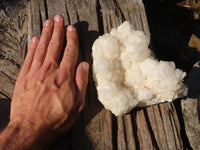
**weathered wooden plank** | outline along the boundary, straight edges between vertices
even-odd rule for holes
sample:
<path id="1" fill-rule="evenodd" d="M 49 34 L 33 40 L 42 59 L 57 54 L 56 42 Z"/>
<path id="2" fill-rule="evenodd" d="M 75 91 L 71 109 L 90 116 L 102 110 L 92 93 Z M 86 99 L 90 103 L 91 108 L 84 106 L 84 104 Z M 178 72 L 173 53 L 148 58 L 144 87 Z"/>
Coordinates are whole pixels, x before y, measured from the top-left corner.
<path id="1" fill-rule="evenodd" d="M 0 98 L 2 98 L 11 99 L 15 83 L 16 80 L 19 72 L 20 66 L 21 66 L 23 62 L 26 49 L 27 31 L 27 11 L 28 10 L 22 9 L 27 7 L 28 6 L 28 2 L 24 1 L 23 2 L 17 3 L 10 3 L 9 8 L 9 9 L 4 9 L 8 7 L 4 6 L 0 8 L 0 21 L 1 25 L 0 32 Z M 15 9 L 15 13 L 8 11 L 11 10 Z M 6 3 L 5 3 L 1 5 L 6 5 Z"/>
<path id="2" fill-rule="evenodd" d="M 140 149 L 150 149 L 148 150 L 154 149 L 153 141 L 152 141 L 150 133 L 148 129 L 148 125 L 145 119 L 144 110 L 139 110 L 141 111 L 137 111 L 136 114 L 137 131 L 138 133 L 137 132 L 139 143 Z"/>
<path id="3" fill-rule="evenodd" d="M 12 96 L 13 91 L 15 82 L 16 81 L 12 80 L 12 78 L 8 76 L 8 75 L 3 72 L 0 71 L 0 80 L 1 78 L 0 83 L 0 89 L 1 93 L 7 97 L 7 98 L 11 98 Z"/>
<path id="4" fill-rule="evenodd" d="M 136 144 L 133 131 L 134 126 L 132 122 L 131 114 L 128 114 L 124 116 L 124 122 L 125 130 L 124 134 L 126 135 L 126 141 L 127 149 L 130 150 L 136 150 Z"/>
<path id="5" fill-rule="evenodd" d="M 23 62 L 24 58 L 23 54 L 25 51 L 26 44 L 27 38 L 27 17 L 28 17 L 27 13 L 28 12 L 23 9 L 28 7 L 28 2 L 26 1 L 22 1 L 15 3 L 8 1 L 6 1 L 2 2 L 1 0 L 0 17 L 0 71 L 0 130 L 3 130 L 9 122 L 10 108 L 10 104 L 15 83 L 16 80 L 19 72 L 20 67 Z M 21 32 L 24 31 L 23 33 Z"/>
<path id="6" fill-rule="evenodd" d="M 176 146 L 175 139 L 172 126 L 170 121 L 169 112 L 170 111 L 167 105 L 169 105 L 169 103 L 165 103 L 167 104 L 159 104 L 162 118 L 163 123 L 164 127 L 165 134 L 167 143 L 168 149 L 172 150 L 176 149 Z"/>
<path id="7" fill-rule="evenodd" d="M 118 118 L 117 116 L 118 131 L 117 130 L 118 134 L 117 139 L 118 146 L 118 150 L 123 150 L 127 149 L 125 136 L 124 133 L 125 135 L 124 125 L 123 116 L 119 116 Z"/>
<path id="8" fill-rule="evenodd" d="M 42 24 L 43 24 L 48 17 L 46 5 L 47 5 L 46 2 L 46 0 L 39 0 L 39 5 L 40 13 Z"/>
<path id="9" fill-rule="evenodd" d="M 185 99 L 187 100 L 182 100 L 181 104 L 182 108 L 183 117 L 185 126 L 186 133 L 188 137 L 191 147 L 195 150 L 199 150 L 200 148 L 200 115 L 199 117 L 200 105 L 199 100 L 198 98 L 194 99 L 190 98 Z"/>
<path id="10" fill-rule="evenodd" d="M 39 37 L 41 33 L 41 27 L 40 29 L 41 22 L 40 18 L 39 5 L 39 0 L 34 0 L 36 1 L 30 1 L 30 9 L 29 14 L 28 29 L 28 43 L 30 43 L 31 38 L 35 36 L 38 36 Z"/>
<path id="11" fill-rule="evenodd" d="M 75 2 L 70 0 L 66 0 L 66 5 L 67 13 L 69 14 L 70 24 L 75 25 L 73 24 L 78 23 L 78 18 L 77 17 L 78 15 L 77 14 L 78 12 L 77 11 Z"/>
<path id="12" fill-rule="evenodd" d="M 176 110 L 173 103 L 169 103 L 169 113 L 171 124 L 173 129 L 174 137 L 175 137 L 176 149 L 183 149 L 183 143 L 181 137 L 180 129 L 181 129 L 177 114 Z"/>
<path id="13" fill-rule="evenodd" d="M 65 18 L 65 25 L 68 25 L 69 23 L 66 10 L 65 1 L 66 0 L 49 0 L 45 1 L 47 2 L 48 18 L 50 19 L 53 19 L 55 15 L 60 14 Z"/>
<path id="14" fill-rule="evenodd" d="M 90 68 L 88 88 L 86 96 L 86 106 L 84 110 L 81 118 L 82 122 L 76 130 L 80 131 L 83 130 L 87 135 L 87 139 L 81 138 L 85 135 L 79 133 L 72 139 L 78 143 L 82 141 L 87 143 L 79 145 L 82 149 L 112 149 L 112 124 L 111 126 L 112 120 L 112 116 L 110 112 L 106 110 L 102 110 L 102 105 L 98 102 L 94 82 L 92 78 L 92 72 Z M 87 62 L 89 62 L 90 66 L 92 65 L 91 50 L 92 52 L 92 44 L 99 34 L 98 31 L 99 31 L 96 6 L 96 0 L 89 1 L 85 0 L 79 1 L 77 0 L 67 4 L 70 18 L 74 23 L 72 16 L 76 18 L 75 14 L 77 13 L 77 18 L 79 23 L 78 26 L 79 35 L 80 43 L 80 53 Z M 69 8 L 71 5 L 76 6 L 76 11 Z M 84 130 L 82 125 L 86 125 Z M 77 137 L 81 137 L 80 138 L 77 142 Z M 90 142 L 87 142 L 89 138 Z"/>
<path id="15" fill-rule="evenodd" d="M 153 133 L 152 133 L 155 137 L 156 142 L 158 147 L 161 149 L 182 149 L 183 147 L 183 146 L 180 134 L 180 127 L 176 111 L 173 105 L 173 103 L 163 103 L 165 104 L 155 105 L 147 108 L 147 112 L 149 119 L 150 125 L 152 129 Z M 167 116 L 167 120 L 166 118 Z"/>
<path id="16" fill-rule="evenodd" d="M 17 30 L 17 23 L 16 18 L 11 18 L 8 16 L 7 16 L 6 12 L 2 9 L 0 12 L 0 21 L 1 25 L 0 32 L 0 51 L 1 59 L 3 59 L 5 58 L 10 60 L 16 64 L 19 64 L 18 59 L 18 55 L 19 51 L 18 46 L 18 40 L 17 35 L 18 37 Z"/>
<path id="17" fill-rule="evenodd" d="M 141 0 L 117 0 L 116 3 L 119 7 L 121 11 L 122 15 L 124 18 L 124 20 L 129 20 L 136 28 L 136 29 L 144 31 L 147 36 L 150 36 L 150 34 L 147 19 L 143 3 Z"/>
<path id="18" fill-rule="evenodd" d="M 105 0 L 101 0 L 99 1 L 100 3 L 102 14 L 103 21 L 104 33 L 110 32 L 112 28 L 119 26 L 122 22 L 122 15 L 120 11 L 115 4 L 115 2 L 113 0 L 109 1 Z"/>
<path id="19" fill-rule="evenodd" d="M 146 14 L 144 6 L 145 5 L 141 2 L 138 4 L 139 6 L 140 18 L 141 16 L 143 30 L 146 35 L 150 37 L 150 32 L 148 23 Z M 139 0 L 141 1 L 143 0 Z"/>
<path id="20" fill-rule="evenodd" d="M 154 105 L 152 106 L 147 108 L 147 112 L 149 119 L 150 117 L 149 122 L 150 122 L 153 133 L 154 136 L 156 141 L 159 148 L 163 150 L 168 149 L 167 146 L 166 138 L 163 124 L 162 119 L 162 117 L 160 113 L 160 109 L 158 105 Z"/>
<path id="21" fill-rule="evenodd" d="M 2 69 L 0 71 L 7 75 L 7 76 L 12 77 L 13 80 L 16 80 L 19 72 L 19 67 L 14 64 L 10 61 L 5 59 L 0 59 L 0 66 L 5 66 L 0 68 Z"/>
<path id="22" fill-rule="evenodd" d="M 18 33 L 19 47 L 20 51 L 19 49 L 19 54 L 18 59 L 19 57 L 19 63 L 20 67 L 22 67 L 27 51 L 28 43 L 27 39 L 28 35 L 28 18 L 29 8 L 23 8 L 25 9 L 21 9 L 18 16 Z M 18 71 L 17 73 L 19 73 Z"/>
<path id="23" fill-rule="evenodd" d="M 189 91 L 188 92 L 188 98 L 184 100 L 181 101 L 181 109 L 185 131 L 186 134 L 191 147 L 194 149 L 200 149 L 200 106 L 200 85 L 198 84 L 200 81 L 200 61 L 197 61 L 193 66 L 189 73 L 187 75 L 185 82 L 188 87 Z M 193 39 L 196 37 L 192 36 L 190 40 L 192 40 L 189 42 L 194 42 L 193 44 L 194 47 L 197 44 L 195 40 L 199 40 L 197 39 Z"/>

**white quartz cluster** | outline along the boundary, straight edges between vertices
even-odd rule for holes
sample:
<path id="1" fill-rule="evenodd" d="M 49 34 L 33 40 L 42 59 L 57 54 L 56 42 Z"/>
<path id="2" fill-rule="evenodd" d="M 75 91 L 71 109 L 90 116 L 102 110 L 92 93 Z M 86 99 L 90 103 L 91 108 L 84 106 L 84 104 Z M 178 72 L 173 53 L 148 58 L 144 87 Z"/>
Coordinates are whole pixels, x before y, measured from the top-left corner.
<path id="1" fill-rule="evenodd" d="M 113 28 L 109 35 L 108 33 L 101 36 L 95 41 L 92 48 L 93 64 L 93 73 L 96 84 L 98 94 L 98 98 L 105 107 L 107 109 L 111 110 L 116 116 L 124 114 L 132 110 L 134 107 L 139 106 L 141 107 L 155 104 L 167 101 L 171 101 L 181 96 L 185 96 L 187 93 L 187 87 L 183 83 L 183 79 L 186 75 L 186 73 L 176 68 L 174 62 L 160 61 L 153 57 L 148 47 L 149 43 L 149 38 L 141 31 L 135 30 L 133 25 L 126 21 L 117 28 Z"/>

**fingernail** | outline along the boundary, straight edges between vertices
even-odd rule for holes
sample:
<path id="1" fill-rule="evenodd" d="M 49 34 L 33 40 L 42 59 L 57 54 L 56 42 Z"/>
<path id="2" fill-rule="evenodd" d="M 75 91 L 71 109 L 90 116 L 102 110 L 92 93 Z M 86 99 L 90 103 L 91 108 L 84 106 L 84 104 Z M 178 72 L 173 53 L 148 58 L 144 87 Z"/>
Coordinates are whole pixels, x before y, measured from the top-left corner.
<path id="1" fill-rule="evenodd" d="M 47 27 L 50 27 L 52 25 L 52 21 L 51 20 L 47 20 L 45 23 L 46 28 Z"/>
<path id="2" fill-rule="evenodd" d="M 76 30 L 74 26 L 70 25 L 67 27 L 68 32 L 69 31 L 75 31 Z"/>
<path id="3" fill-rule="evenodd" d="M 32 40 L 33 43 L 37 43 L 39 41 L 37 37 L 34 37 Z"/>
<path id="4" fill-rule="evenodd" d="M 82 63 L 82 69 L 86 72 L 88 72 L 89 68 L 89 64 L 88 63 L 84 63 L 83 65 Z"/>
<path id="5" fill-rule="evenodd" d="M 55 22 L 61 22 L 63 19 L 64 18 L 60 15 L 56 15 L 54 19 Z"/>

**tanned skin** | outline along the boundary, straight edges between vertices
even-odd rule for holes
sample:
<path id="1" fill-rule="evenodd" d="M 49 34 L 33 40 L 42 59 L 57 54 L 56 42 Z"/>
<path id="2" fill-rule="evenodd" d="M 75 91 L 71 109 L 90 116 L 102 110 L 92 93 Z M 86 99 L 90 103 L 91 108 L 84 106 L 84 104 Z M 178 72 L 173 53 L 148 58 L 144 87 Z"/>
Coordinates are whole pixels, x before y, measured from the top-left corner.
<path id="1" fill-rule="evenodd" d="M 65 52 L 60 64 L 58 63 L 63 46 L 65 33 L 64 18 L 60 15 L 56 15 L 54 19 L 45 21 L 42 33 L 41 38 L 35 37 L 32 39 L 29 46 L 27 55 L 15 86 L 14 93 L 12 99 L 10 121 L 8 125 L 0 135 L 0 150 L 42 150 L 47 149 L 50 144 L 61 134 L 69 130 L 72 126 L 84 106 L 85 100 L 85 94 L 88 81 L 89 64 L 85 62 L 80 63 L 76 69 L 76 65 L 78 56 L 78 38 L 77 31 L 73 25 L 68 26 L 66 33 L 67 39 L 67 45 L 65 48 Z"/>

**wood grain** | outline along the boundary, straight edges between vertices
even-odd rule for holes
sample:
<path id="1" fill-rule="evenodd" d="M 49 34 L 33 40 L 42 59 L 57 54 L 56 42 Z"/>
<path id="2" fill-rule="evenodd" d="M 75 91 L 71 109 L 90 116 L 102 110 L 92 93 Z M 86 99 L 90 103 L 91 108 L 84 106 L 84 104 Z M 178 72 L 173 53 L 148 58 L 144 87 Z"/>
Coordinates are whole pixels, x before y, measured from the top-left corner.
<path id="1" fill-rule="evenodd" d="M 5 98 L 10 100 L 11 99 L 15 83 L 16 80 L 21 66 L 22 66 L 27 47 L 27 28 L 28 10 L 26 9 L 28 6 L 28 1 L 24 1 L 18 4 L 14 3 L 2 3 L 2 5 L 6 5 L 4 7 L 0 8 L 0 58 L 0 98 Z M 13 12 L 9 10 L 14 10 Z M 5 8 L 7 9 L 2 9 Z"/>
<path id="2" fill-rule="evenodd" d="M 5 39 L 9 42 L 2 42 L 0 46 L 0 96 L 11 98 L 14 85 L 15 82 L 27 50 L 27 44 L 33 36 L 40 36 L 42 29 L 42 25 L 46 19 L 52 19 L 57 14 L 62 14 L 65 19 L 65 25 L 73 24 L 77 27 L 79 36 L 79 61 L 87 61 L 92 67 L 92 59 L 91 57 L 92 45 L 95 39 L 97 39 L 99 35 L 109 32 L 114 27 L 116 27 L 126 20 L 130 21 L 134 25 L 136 29 L 144 31 L 147 36 L 150 36 L 148 24 L 143 3 L 141 0 L 57 0 L 31 0 L 29 8 L 30 9 L 21 11 L 18 18 L 19 25 L 16 30 L 13 26 L 5 25 L 5 27 L 0 29 L 1 33 L 5 32 L 5 34 L 0 34 L 0 39 Z M 50 149 L 55 150 L 68 149 L 77 150 L 79 149 L 84 150 L 103 149 L 107 150 L 114 149 L 124 150 L 145 149 L 159 149 L 163 150 L 168 149 L 184 149 L 180 132 L 181 127 L 173 103 L 165 103 L 145 108 L 139 108 L 135 109 L 130 113 L 124 116 L 116 117 L 109 111 L 104 109 L 98 100 L 95 85 L 92 76 L 92 71 L 90 68 L 89 83 L 87 88 L 86 101 L 86 106 L 77 122 L 69 133 L 63 136 L 54 143 Z M 6 17 L 6 13 L 1 13 Z M 8 32 L 5 31 L 9 28 Z"/>

